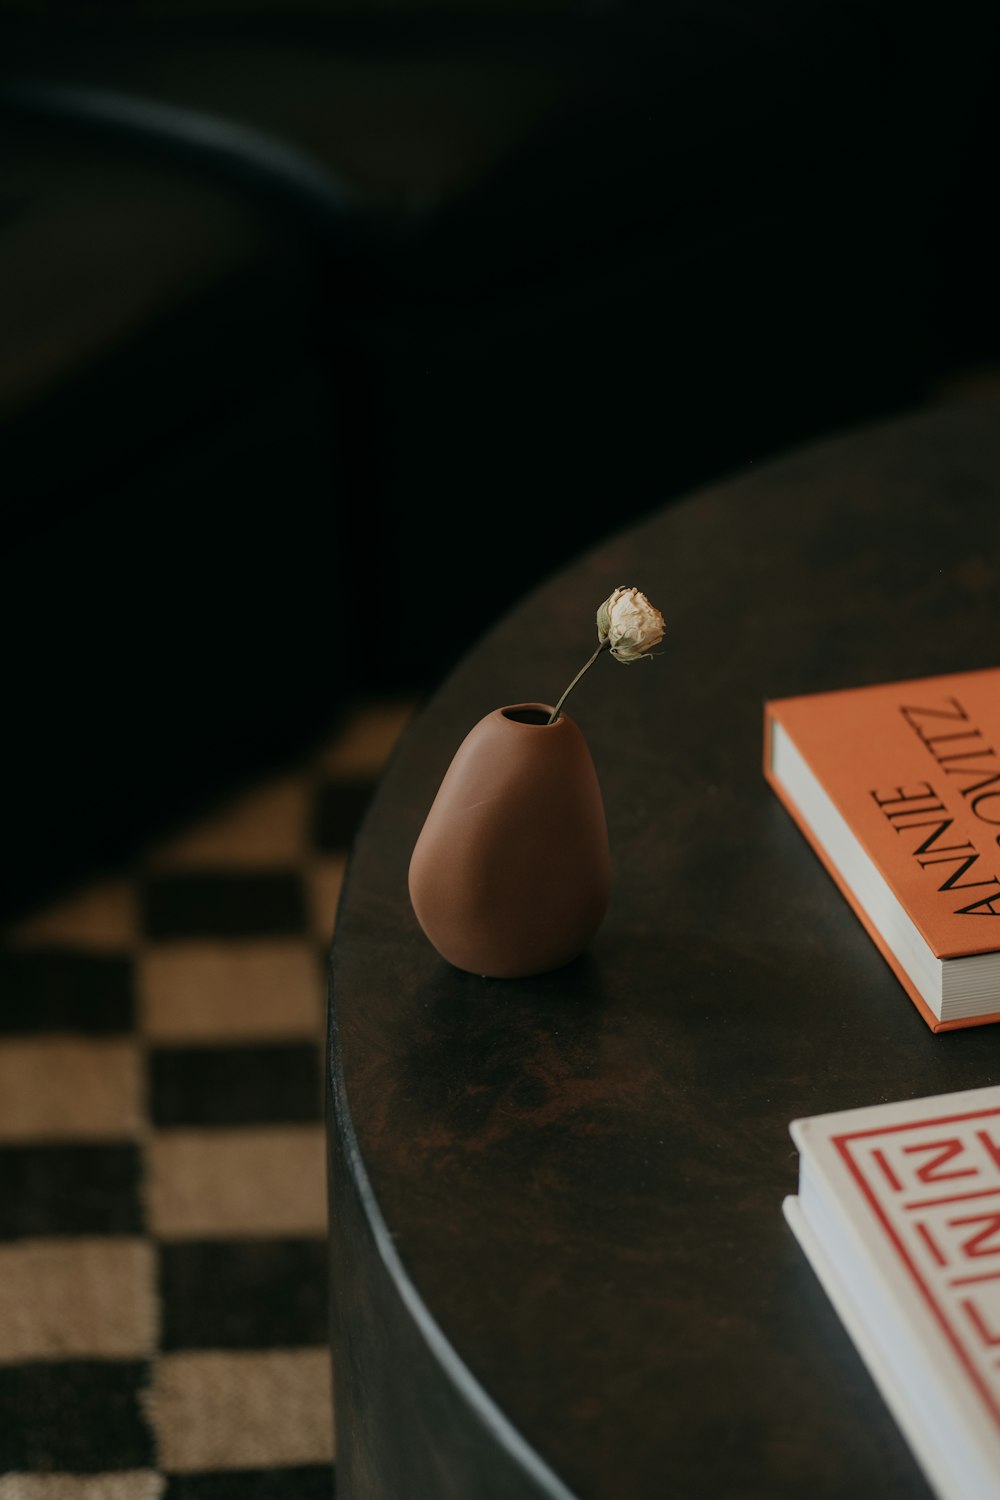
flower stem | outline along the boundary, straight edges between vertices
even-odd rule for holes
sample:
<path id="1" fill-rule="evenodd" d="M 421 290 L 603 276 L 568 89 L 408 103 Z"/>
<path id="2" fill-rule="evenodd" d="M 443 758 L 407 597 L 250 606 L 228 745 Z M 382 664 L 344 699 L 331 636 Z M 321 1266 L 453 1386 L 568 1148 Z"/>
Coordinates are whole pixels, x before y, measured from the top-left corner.
<path id="1" fill-rule="evenodd" d="M 610 637 L 606 637 L 599 645 L 593 654 L 572 680 L 562 694 L 554 708 L 547 722 L 550 725 L 556 721 L 560 715 L 564 703 L 573 689 L 601 654 L 610 645 Z"/>

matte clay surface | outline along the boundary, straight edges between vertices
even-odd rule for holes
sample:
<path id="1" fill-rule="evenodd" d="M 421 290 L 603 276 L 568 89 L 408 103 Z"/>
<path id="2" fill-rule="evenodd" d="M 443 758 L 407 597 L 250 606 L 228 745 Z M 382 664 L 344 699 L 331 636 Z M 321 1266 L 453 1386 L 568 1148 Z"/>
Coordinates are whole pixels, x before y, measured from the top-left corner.
<path id="1" fill-rule="evenodd" d="M 517 978 L 550 971 L 579 956 L 595 934 L 607 910 L 611 875 L 607 828 L 600 788 L 586 741 L 575 723 L 564 712 L 550 725 L 551 705 L 521 704 L 493 710 L 476 724 L 457 749 L 423 825 L 410 864 L 408 882 L 415 913 L 429 940 L 443 957 L 461 970 L 495 978 Z"/>
<path id="2" fill-rule="evenodd" d="M 370 810 L 351 861 L 333 954 L 335 1191 L 352 1224 L 332 1243 L 339 1466 L 351 1498 L 574 1494 L 582 1499 L 855 1500 L 859 1494 L 926 1500 L 927 1487 L 781 1215 L 798 1176 L 787 1124 L 795 1116 L 994 1083 L 1000 1079 L 997 1027 L 932 1034 L 761 774 L 764 699 L 996 664 L 1000 627 L 1000 405 L 984 400 L 828 441 L 694 496 L 584 558 L 511 612 L 410 725 Z M 427 809 L 461 738 L 494 705 L 558 694 L 586 653 L 595 606 L 619 583 L 640 586 L 667 617 L 663 655 L 649 667 L 600 662 L 574 694 L 574 716 L 589 743 L 603 791 L 615 875 L 608 914 L 585 956 L 545 978 L 492 982 L 456 972 L 430 946 L 409 905 L 406 868 Z"/>

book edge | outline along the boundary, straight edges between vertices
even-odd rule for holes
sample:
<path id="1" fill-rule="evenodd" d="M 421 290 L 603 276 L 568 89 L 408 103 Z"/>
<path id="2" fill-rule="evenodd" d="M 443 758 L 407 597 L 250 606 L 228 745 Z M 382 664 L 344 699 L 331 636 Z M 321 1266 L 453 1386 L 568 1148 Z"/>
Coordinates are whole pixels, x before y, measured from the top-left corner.
<path id="1" fill-rule="evenodd" d="M 890 1413 L 907 1443 L 913 1456 L 940 1500 L 969 1500 L 958 1490 L 957 1481 L 944 1456 L 912 1409 L 905 1392 L 896 1381 L 880 1349 L 860 1315 L 848 1289 L 808 1224 L 797 1194 L 789 1194 L 783 1199 L 782 1208 L 785 1219 Z"/>

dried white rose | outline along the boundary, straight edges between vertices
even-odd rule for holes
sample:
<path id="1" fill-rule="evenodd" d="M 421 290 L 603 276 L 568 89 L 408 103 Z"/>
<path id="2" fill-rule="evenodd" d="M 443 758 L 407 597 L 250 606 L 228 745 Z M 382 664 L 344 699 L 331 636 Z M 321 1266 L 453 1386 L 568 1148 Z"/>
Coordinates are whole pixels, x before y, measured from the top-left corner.
<path id="1" fill-rule="evenodd" d="M 618 587 L 597 610 L 597 629 L 600 643 L 609 641 L 611 654 L 621 662 L 630 663 L 646 657 L 664 638 L 665 626 L 663 615 L 650 602 L 644 593 L 635 588 Z"/>
<path id="2" fill-rule="evenodd" d="M 560 716 L 564 703 L 572 690 L 605 650 L 621 662 L 630 663 L 650 656 L 652 649 L 662 641 L 666 626 L 662 614 L 649 601 L 645 594 L 635 588 L 619 587 L 602 603 L 597 612 L 598 647 L 564 691 L 550 715 L 548 723 L 553 724 Z"/>

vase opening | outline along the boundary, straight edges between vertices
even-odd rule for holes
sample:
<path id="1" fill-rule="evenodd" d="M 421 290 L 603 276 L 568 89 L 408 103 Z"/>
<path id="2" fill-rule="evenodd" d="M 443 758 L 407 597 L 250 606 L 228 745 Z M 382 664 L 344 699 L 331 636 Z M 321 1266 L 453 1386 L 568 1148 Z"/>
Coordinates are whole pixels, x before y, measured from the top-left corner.
<path id="1" fill-rule="evenodd" d="M 503 709 L 503 717 L 517 723 L 540 726 L 547 725 L 551 714 L 551 710 L 534 707 L 520 707 L 512 709 Z"/>

